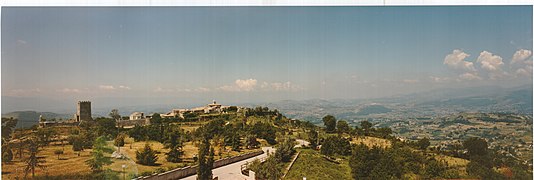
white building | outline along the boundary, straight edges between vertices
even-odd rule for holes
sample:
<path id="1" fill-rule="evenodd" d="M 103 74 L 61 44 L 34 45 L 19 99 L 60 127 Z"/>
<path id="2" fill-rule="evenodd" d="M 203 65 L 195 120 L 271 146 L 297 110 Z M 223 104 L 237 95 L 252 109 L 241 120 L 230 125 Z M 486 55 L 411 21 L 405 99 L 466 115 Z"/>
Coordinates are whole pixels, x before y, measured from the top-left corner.
<path id="1" fill-rule="evenodd" d="M 142 112 L 135 112 L 130 115 L 130 120 L 138 120 L 146 118 L 144 117 L 144 113 Z"/>

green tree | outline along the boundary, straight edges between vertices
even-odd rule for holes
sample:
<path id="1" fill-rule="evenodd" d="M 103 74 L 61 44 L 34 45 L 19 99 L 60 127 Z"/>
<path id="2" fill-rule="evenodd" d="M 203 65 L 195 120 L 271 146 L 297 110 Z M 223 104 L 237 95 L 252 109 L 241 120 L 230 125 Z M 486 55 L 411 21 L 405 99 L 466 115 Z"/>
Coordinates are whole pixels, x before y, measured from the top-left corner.
<path id="1" fill-rule="evenodd" d="M 268 143 L 272 145 L 277 143 L 275 139 L 276 139 L 276 130 L 274 126 L 270 124 L 262 122 L 257 122 L 259 123 L 255 123 L 250 130 L 250 134 L 256 135 L 256 137 L 263 139 L 265 139 Z"/>
<path id="2" fill-rule="evenodd" d="M 136 162 L 140 164 L 145 165 L 151 166 L 155 165 L 158 158 L 155 151 L 154 151 L 148 143 L 146 143 L 143 149 L 139 151 L 140 150 L 136 151 L 136 157 L 137 161 Z"/>
<path id="3" fill-rule="evenodd" d="M 60 159 L 60 155 L 64 153 L 63 150 L 56 150 L 55 149 L 54 154 L 57 155 L 58 161 Z"/>
<path id="4" fill-rule="evenodd" d="M 251 170 L 255 172 L 256 174 L 256 178 L 258 179 L 271 180 L 280 180 L 283 175 L 283 168 L 282 163 L 278 162 L 274 156 L 270 156 L 262 163 L 260 163 L 259 160 L 254 161 L 252 164 Z"/>
<path id="5" fill-rule="evenodd" d="M 316 149 L 318 145 L 318 132 L 314 130 L 310 130 L 312 131 L 308 132 L 308 141 L 310 142 L 310 146 L 312 149 Z"/>
<path id="6" fill-rule="evenodd" d="M 104 165 L 108 165 L 112 163 L 110 157 L 108 157 L 104 156 L 104 153 L 111 153 L 112 149 L 106 146 L 106 142 L 105 137 L 101 136 L 97 138 L 93 144 L 93 148 L 91 154 L 91 158 L 85 161 L 86 164 L 91 168 L 93 172 L 101 172 Z"/>
<path id="7" fill-rule="evenodd" d="M 83 151 L 84 149 L 83 145 L 83 141 L 80 135 L 70 135 L 68 139 L 69 143 L 72 144 L 72 150 L 77 152 L 77 155 L 80 156 L 80 151 Z"/>
<path id="8" fill-rule="evenodd" d="M 170 151 L 165 155 L 167 155 L 166 160 L 169 162 L 181 162 L 182 160 L 181 156 L 185 155 L 184 154 L 183 147 L 183 136 L 185 135 L 180 129 L 178 126 L 169 126 L 165 132 L 164 143 L 163 143 L 165 148 L 170 149 Z"/>
<path id="9" fill-rule="evenodd" d="M 392 151 L 387 151 L 383 149 L 378 147 L 374 147 L 370 149 L 366 146 L 362 144 L 358 145 L 355 145 L 352 155 L 350 159 L 349 164 L 351 168 L 352 175 L 354 179 L 400 179 L 402 174 L 403 174 L 402 167 Z"/>
<path id="10" fill-rule="evenodd" d="M 13 130 L 16 126 L 18 119 L 15 119 L 11 117 L 12 118 L 2 118 L 1 121 L 1 147 L 2 163 L 5 162 L 10 162 L 13 158 L 12 145 L 10 142 L 13 131 Z"/>
<path id="11" fill-rule="evenodd" d="M 463 142 L 463 147 L 467 149 L 469 156 L 484 156 L 488 154 L 488 146 L 486 140 L 476 137 L 471 137 Z"/>
<path id="12" fill-rule="evenodd" d="M 84 149 L 88 149 L 92 147 L 94 142 L 96 139 L 96 133 L 93 131 L 89 131 L 83 130 L 80 135 L 82 140 L 83 147 Z"/>
<path id="13" fill-rule="evenodd" d="M 28 173 L 32 172 L 32 177 L 35 177 L 35 169 L 38 168 L 44 170 L 45 166 L 43 165 L 45 162 L 46 161 L 39 157 L 38 158 L 37 154 L 39 151 L 39 147 L 40 143 L 34 138 L 33 139 L 26 141 L 28 142 L 28 146 L 29 156 L 26 160 L 26 166 L 24 170 L 25 174 L 25 177 L 27 177 Z"/>
<path id="14" fill-rule="evenodd" d="M 57 132 L 52 128 L 39 128 L 36 133 L 35 135 L 36 135 L 38 139 L 42 146 L 46 146 L 47 145 L 51 142 L 53 137 L 57 136 Z"/>
<path id="15" fill-rule="evenodd" d="M 283 141 L 283 142 L 279 144 L 277 149 L 275 152 L 274 156 L 277 161 L 282 162 L 287 162 L 291 161 L 291 156 L 296 152 L 294 148 L 295 143 L 294 139 L 288 138 Z"/>
<path id="16" fill-rule="evenodd" d="M 96 126 L 94 127 L 96 132 L 95 132 L 97 136 L 105 136 L 109 138 L 107 139 L 111 139 L 117 135 L 116 121 L 113 119 L 101 117 L 97 118 L 96 119 Z"/>
<path id="17" fill-rule="evenodd" d="M 160 115 L 161 114 L 155 113 L 154 113 L 151 118 L 150 121 L 151 124 L 161 124 L 163 120 Z"/>
<path id="18" fill-rule="evenodd" d="M 443 177 L 447 169 L 447 166 L 433 158 L 430 158 L 425 164 L 425 170 L 423 176 L 424 174 L 425 179 L 429 179 L 434 178 Z"/>
<path id="19" fill-rule="evenodd" d="M 210 169 L 210 171 L 209 172 L 205 171 L 210 174 L 210 177 L 214 176 L 213 175 L 211 171 L 213 169 L 214 159 L 214 151 L 213 147 L 210 147 L 209 155 L 207 160 L 206 163 L 207 167 L 211 168 Z"/>
<path id="20" fill-rule="evenodd" d="M 146 137 L 145 128 L 141 126 L 135 125 L 133 128 L 128 131 L 128 135 L 133 138 L 134 138 L 135 141 L 141 141 L 146 140 Z"/>
<path id="21" fill-rule="evenodd" d="M 246 138 L 246 148 L 250 149 L 257 148 L 260 144 L 257 140 L 255 136 L 253 135 L 248 135 Z"/>
<path id="22" fill-rule="evenodd" d="M 428 138 L 425 137 L 421 139 L 416 143 L 418 148 L 422 150 L 426 150 L 427 148 L 430 144 L 430 142 Z"/>
<path id="23" fill-rule="evenodd" d="M 336 127 L 336 119 L 335 117 L 331 115 L 326 115 L 328 116 L 323 117 L 323 119 L 322 119 L 325 126 L 325 130 L 328 132 L 334 132 Z"/>
<path id="24" fill-rule="evenodd" d="M 348 133 L 350 130 L 350 128 L 347 122 L 343 120 L 341 120 L 337 122 L 337 129 L 339 133 Z"/>
<path id="25" fill-rule="evenodd" d="M 184 155 L 184 151 L 182 150 L 182 146 L 177 145 L 173 147 L 172 147 L 168 153 L 166 153 L 166 160 L 169 162 L 173 162 L 175 163 L 182 162 L 182 156 Z"/>
<path id="26" fill-rule="evenodd" d="M 368 121 L 361 121 L 360 124 L 361 127 L 364 132 L 365 135 L 369 135 L 370 131 L 371 131 L 372 123 L 371 123 Z"/>
<path id="27" fill-rule="evenodd" d="M 384 138 L 389 138 L 392 133 L 392 130 L 388 127 L 384 127 L 380 128 L 376 129 L 376 130 L 375 134 L 379 137 Z"/>
<path id="28" fill-rule="evenodd" d="M 330 136 L 325 139 L 321 147 L 321 154 L 329 156 L 331 156 L 335 154 L 342 155 L 350 155 L 351 153 L 351 146 L 349 140 L 346 139 L 340 136 Z"/>
<path id="29" fill-rule="evenodd" d="M 6 146 L 5 150 L 2 150 L 2 163 L 7 162 L 11 162 L 13 159 L 13 153 L 11 147 Z"/>
<path id="30" fill-rule="evenodd" d="M 1 118 L 1 133 L 2 143 L 7 142 L 3 140 L 7 140 L 11 139 L 11 135 L 18 122 L 18 119 L 15 119 L 11 117 L 12 118 Z"/>
<path id="31" fill-rule="evenodd" d="M 116 120 L 116 121 L 120 119 L 121 117 L 119 113 L 118 109 L 112 109 L 110 113 L 109 112 L 109 116 L 113 119 Z"/>
<path id="32" fill-rule="evenodd" d="M 114 145 L 118 147 L 120 147 L 124 146 L 125 142 L 126 135 L 122 133 L 118 134 L 114 140 Z"/>
<path id="33" fill-rule="evenodd" d="M 199 147 L 198 164 L 197 176 L 197 180 L 211 180 L 213 176 L 212 172 L 213 164 L 213 160 L 209 160 L 213 158 L 212 154 L 214 149 L 210 148 L 210 143 L 208 138 L 203 138 L 202 142 Z"/>
<path id="34" fill-rule="evenodd" d="M 235 131 L 225 138 L 225 142 L 226 144 L 231 146 L 233 151 L 240 151 L 241 143 L 241 141 L 239 136 Z"/>
<path id="35" fill-rule="evenodd" d="M 487 166 L 476 161 L 472 161 L 467 164 L 466 170 L 469 175 L 474 176 L 478 178 L 485 179 L 505 179 L 502 174 L 496 172 L 491 168 L 487 167 Z"/>

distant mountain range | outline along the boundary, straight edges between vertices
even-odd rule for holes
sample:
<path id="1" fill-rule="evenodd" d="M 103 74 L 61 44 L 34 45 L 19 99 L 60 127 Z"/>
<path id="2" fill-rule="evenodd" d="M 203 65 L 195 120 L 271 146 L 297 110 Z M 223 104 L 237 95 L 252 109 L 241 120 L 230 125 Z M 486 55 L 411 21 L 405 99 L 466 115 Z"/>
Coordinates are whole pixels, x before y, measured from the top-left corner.
<path id="1" fill-rule="evenodd" d="M 408 117 L 441 115 L 459 112 L 505 112 L 523 114 L 532 114 L 533 93 L 532 84 L 518 87 L 506 88 L 495 86 L 487 86 L 464 88 L 437 89 L 424 92 L 382 98 L 368 99 L 345 99 L 325 100 L 321 99 L 299 100 L 287 100 L 275 102 L 230 104 L 249 107 L 265 106 L 271 109 L 277 109 L 288 117 L 311 121 L 319 124 L 324 116 L 328 114 L 333 115 L 340 119 L 353 120 L 386 115 L 394 117 L 404 116 Z M 38 109 L 21 106 L 19 104 L 28 104 L 32 99 L 10 98 L 2 97 L 2 111 L 7 110 L 15 111 L 3 114 L 2 117 L 10 117 L 19 118 L 19 127 L 27 127 L 37 123 L 40 113 L 46 118 L 66 119 L 71 118 L 75 111 L 75 103 L 64 104 L 72 110 L 55 110 L 50 100 L 39 100 L 36 107 L 48 107 L 52 109 Z M 119 109 L 120 114 L 127 115 L 135 111 L 140 111 L 148 114 L 156 112 L 160 113 L 167 112 L 174 108 L 182 107 L 189 108 L 193 105 L 183 104 L 139 105 L 126 103 L 121 106 L 113 107 Z M 107 116 L 112 107 L 93 107 L 93 117 Z M 4 109 L 6 104 L 10 104 L 10 109 Z M 16 111 L 27 109 L 31 111 Z M 103 101 L 97 98 L 96 102 Z"/>
<path id="2" fill-rule="evenodd" d="M 488 86 L 465 88 L 458 88 L 440 89 L 424 92 L 396 96 L 383 98 L 367 99 L 347 100 L 340 99 L 334 100 L 322 100 L 318 99 L 299 101 L 288 100 L 279 102 L 252 104 L 246 104 L 249 106 L 266 106 L 270 108 L 275 108 L 289 117 L 306 120 L 319 124 L 321 123 L 321 118 L 328 114 L 333 115 L 341 119 L 349 120 L 362 119 L 379 114 L 391 115 L 390 117 L 398 118 L 400 116 L 410 117 L 440 115 L 461 112 L 502 112 L 524 114 L 528 114 L 532 115 L 533 107 L 532 85 L 519 86 L 521 87 L 505 88 L 494 86 Z"/>
<path id="3" fill-rule="evenodd" d="M 51 112 L 46 112 L 26 111 L 14 111 L 16 112 L 5 113 L 7 114 L 2 114 L 2 118 L 14 118 L 18 119 L 17 128 L 24 128 L 32 126 L 39 123 L 39 117 L 41 114 L 44 118 L 48 120 L 53 119 L 60 120 L 58 119 L 63 119 L 65 120 L 73 117 L 73 115 L 65 114 L 59 114 Z"/>

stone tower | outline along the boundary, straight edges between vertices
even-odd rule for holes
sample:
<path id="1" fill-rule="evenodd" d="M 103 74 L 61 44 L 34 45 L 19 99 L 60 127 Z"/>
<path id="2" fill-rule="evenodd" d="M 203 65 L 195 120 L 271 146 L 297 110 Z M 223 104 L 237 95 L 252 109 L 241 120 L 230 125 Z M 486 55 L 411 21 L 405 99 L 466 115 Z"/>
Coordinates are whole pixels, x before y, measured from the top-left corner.
<path id="1" fill-rule="evenodd" d="M 84 121 L 91 121 L 93 120 L 91 114 L 91 102 L 89 101 L 78 101 L 77 106 L 77 111 L 75 116 L 77 122 Z"/>

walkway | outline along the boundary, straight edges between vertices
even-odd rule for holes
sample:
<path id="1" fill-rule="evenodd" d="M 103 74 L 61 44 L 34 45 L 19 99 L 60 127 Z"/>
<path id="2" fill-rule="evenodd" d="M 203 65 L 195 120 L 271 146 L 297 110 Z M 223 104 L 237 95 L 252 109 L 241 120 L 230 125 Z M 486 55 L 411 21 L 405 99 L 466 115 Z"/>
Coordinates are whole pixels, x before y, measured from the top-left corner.
<path id="1" fill-rule="evenodd" d="M 214 169 L 212 170 L 213 174 L 213 177 L 217 177 L 221 180 L 245 180 L 249 178 L 250 177 L 241 174 L 241 165 L 245 164 L 245 163 L 254 161 L 256 159 L 267 157 L 267 152 L 272 153 L 274 153 L 275 149 L 271 147 L 262 147 L 262 149 L 265 153 L 258 156 L 247 159 L 234 163 Z M 184 180 L 196 180 L 197 176 L 196 174 L 185 178 L 182 179 Z"/>

